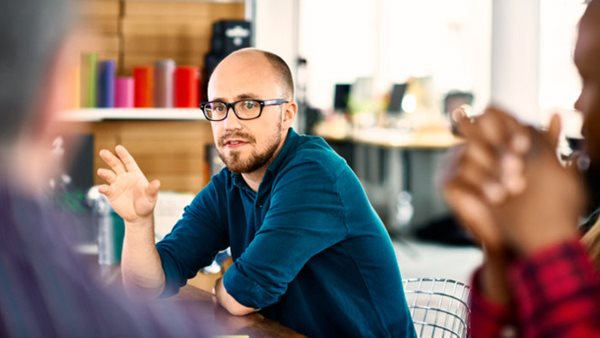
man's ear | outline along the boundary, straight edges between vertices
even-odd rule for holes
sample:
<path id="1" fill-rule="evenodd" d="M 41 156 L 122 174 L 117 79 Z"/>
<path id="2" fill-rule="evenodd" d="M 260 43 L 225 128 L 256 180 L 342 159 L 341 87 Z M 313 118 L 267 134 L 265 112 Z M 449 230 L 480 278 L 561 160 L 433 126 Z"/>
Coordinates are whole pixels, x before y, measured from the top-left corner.
<path id="1" fill-rule="evenodd" d="M 285 104 L 285 109 L 283 113 L 283 122 L 289 126 L 291 126 L 297 114 L 298 106 L 296 102 L 294 101 L 289 102 L 291 103 Z"/>

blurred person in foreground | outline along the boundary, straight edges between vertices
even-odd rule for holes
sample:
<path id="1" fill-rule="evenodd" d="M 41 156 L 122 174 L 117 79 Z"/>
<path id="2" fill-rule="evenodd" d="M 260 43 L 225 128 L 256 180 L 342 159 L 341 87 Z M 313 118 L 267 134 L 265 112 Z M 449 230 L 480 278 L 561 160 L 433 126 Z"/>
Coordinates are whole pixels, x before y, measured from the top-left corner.
<path id="1" fill-rule="evenodd" d="M 149 182 L 133 158 L 123 146 L 117 146 L 114 153 L 103 149 L 99 155 L 110 165 L 110 169 L 99 169 L 98 174 L 109 183 L 100 187 L 126 224 L 122 265 L 124 280 L 129 289 L 153 297 L 173 294 L 203 267 L 210 264 L 218 251 L 231 247 L 233 264 L 215 285 L 215 294 L 219 303 L 232 314 L 241 315 L 257 312 L 310 337 L 415 337 L 415 332 L 403 291 L 401 275 L 391 241 L 383 224 L 370 204 L 358 179 L 347 164 L 321 138 L 297 134 L 292 127 L 297 111 L 291 73 L 286 63 L 277 55 L 256 49 L 243 49 L 229 55 L 216 67 L 208 82 L 208 101 L 202 105 L 203 112 L 211 124 L 215 146 L 226 167 L 211 178 L 208 184 L 184 210 L 182 218 L 162 241 L 155 245 L 153 212 L 159 187 L 157 179 Z"/>
<path id="2" fill-rule="evenodd" d="M 585 212 L 589 194 L 599 191 L 598 180 L 600 173 L 600 0 L 593 0 L 589 4 L 580 22 L 574 60 L 582 79 L 582 91 L 574 106 L 585 117 L 582 129 L 587 155 L 582 156 L 569 166 L 562 166 L 556 155 L 560 125 L 558 117 L 554 115 L 546 132 L 541 132 L 520 123 L 507 113 L 497 108 L 490 108 L 476 120 L 460 119 L 459 129 L 466 141 L 464 147 L 455 153 L 446 167 L 444 191 L 446 200 L 462 222 L 483 244 L 485 255 L 483 266 L 474 274 L 469 323 L 471 337 L 499 337 L 516 335 L 522 337 L 600 337 L 600 278 L 597 266 L 600 261 L 600 224 L 596 223 L 581 239 L 578 224 Z"/>
<path id="3" fill-rule="evenodd" d="M 77 57 L 73 54 L 71 29 L 74 4 L 67 0 L 22 0 L 0 2 L 0 149 L 0 337 L 192 337 L 205 336 L 201 324 L 189 309 L 175 308 L 173 303 L 154 306 L 122 297 L 117 290 L 109 290 L 93 277 L 87 266 L 73 251 L 69 240 L 75 219 L 50 207 L 47 188 L 53 172 L 51 142 L 54 136 L 54 119 L 69 106 L 72 95 L 65 88 L 65 80 L 70 78 Z"/>

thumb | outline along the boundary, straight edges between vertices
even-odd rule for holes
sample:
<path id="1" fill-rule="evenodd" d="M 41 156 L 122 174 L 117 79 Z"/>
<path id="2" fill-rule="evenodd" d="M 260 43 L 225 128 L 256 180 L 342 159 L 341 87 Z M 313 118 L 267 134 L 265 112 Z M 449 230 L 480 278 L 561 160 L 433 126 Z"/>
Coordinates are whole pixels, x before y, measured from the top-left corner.
<path id="1" fill-rule="evenodd" d="M 464 130 L 471 121 L 470 117 L 468 115 L 465 107 L 461 106 L 461 107 L 457 108 L 453 111 L 452 111 L 450 115 L 451 119 L 452 130 L 455 135 L 463 137 L 465 136 L 464 134 L 465 130 Z"/>
<path id="2" fill-rule="evenodd" d="M 154 198 L 156 197 L 159 191 L 160 185 L 160 181 L 156 179 L 150 182 L 146 189 L 146 193 L 150 196 L 148 197 Z"/>
<path id="3" fill-rule="evenodd" d="M 547 139 L 550 143 L 554 150 L 558 147 L 560 134 L 561 130 L 561 120 L 558 114 L 553 114 L 551 118 L 546 136 Z"/>

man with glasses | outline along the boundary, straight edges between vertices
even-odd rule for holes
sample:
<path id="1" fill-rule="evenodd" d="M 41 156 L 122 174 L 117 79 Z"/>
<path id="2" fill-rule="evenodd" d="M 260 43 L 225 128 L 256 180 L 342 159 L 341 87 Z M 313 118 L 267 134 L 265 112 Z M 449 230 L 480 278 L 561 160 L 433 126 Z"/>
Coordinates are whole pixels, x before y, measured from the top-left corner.
<path id="1" fill-rule="evenodd" d="M 215 144 L 220 157 L 226 165 L 194 199 L 169 235 L 155 246 L 152 215 L 159 187 L 158 181 L 148 181 L 124 147 L 117 146 L 114 154 L 105 149 L 100 154 L 112 169 L 99 169 L 98 174 L 109 183 L 100 188 L 127 223 L 122 263 L 125 284 L 131 289 L 153 296 L 173 294 L 202 268 L 210 263 L 218 251 L 230 247 L 234 263 L 215 285 L 215 299 L 232 314 L 244 315 L 255 311 L 309 336 L 346 337 L 414 337 L 415 333 L 402 288 L 401 276 L 390 239 L 382 223 L 371 206 L 358 180 L 346 163 L 321 138 L 299 135 L 291 127 L 297 112 L 290 69 L 281 58 L 271 53 L 254 49 L 244 49 L 228 56 L 217 66 L 208 83 L 208 101 L 200 107 L 211 124 Z"/>

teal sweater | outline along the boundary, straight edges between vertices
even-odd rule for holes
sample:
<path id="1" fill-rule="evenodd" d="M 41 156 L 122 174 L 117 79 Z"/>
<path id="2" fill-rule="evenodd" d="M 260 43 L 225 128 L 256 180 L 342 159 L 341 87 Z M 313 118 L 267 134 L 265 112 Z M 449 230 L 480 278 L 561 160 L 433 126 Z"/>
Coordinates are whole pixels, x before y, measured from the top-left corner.
<path id="1" fill-rule="evenodd" d="M 299 135 L 291 128 L 282 150 L 269 166 L 257 192 L 251 190 L 240 175 L 224 169 L 213 177 L 208 185 L 196 196 L 170 234 L 157 244 L 167 282 L 166 295 L 174 293 L 202 267 L 210 263 L 218 251 L 231 247 L 234 263 L 224 275 L 224 287 L 242 305 L 259 309 L 263 315 L 311 337 L 416 337 L 402 288 L 401 275 L 390 238 L 352 170 L 321 138 Z"/>

